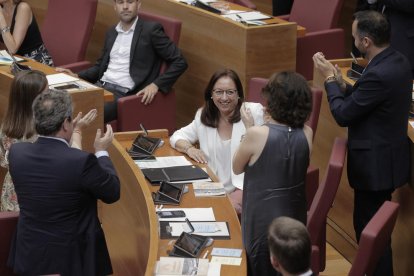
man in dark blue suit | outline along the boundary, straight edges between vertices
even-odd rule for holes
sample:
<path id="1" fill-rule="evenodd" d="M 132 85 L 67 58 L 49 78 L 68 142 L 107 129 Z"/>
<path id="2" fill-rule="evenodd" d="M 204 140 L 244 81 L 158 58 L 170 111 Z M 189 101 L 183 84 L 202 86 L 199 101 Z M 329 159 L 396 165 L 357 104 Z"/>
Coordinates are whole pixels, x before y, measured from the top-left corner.
<path id="1" fill-rule="evenodd" d="M 401 0 L 397 1 L 393 0 L 359 0 L 357 6 L 357 11 L 372 9 L 384 13 L 387 17 L 391 26 L 391 38 L 390 40 L 391 46 L 406 56 L 411 64 L 412 75 L 414 79 L 414 6 L 414 0 Z M 359 56 L 356 52 L 355 54 Z"/>
<path id="2" fill-rule="evenodd" d="M 313 58 L 315 66 L 325 78 L 325 86 L 332 115 L 340 126 L 348 127 L 348 176 L 350 184 L 354 191 L 354 227 L 358 242 L 362 231 L 384 201 L 390 200 L 393 190 L 408 182 L 409 175 L 409 142 L 407 136 L 407 127 L 409 108 L 411 100 L 412 78 L 410 65 L 406 57 L 389 46 L 390 36 L 390 26 L 383 14 L 373 11 L 363 11 L 355 13 L 352 28 L 352 34 L 355 40 L 355 45 L 367 60 L 368 64 L 359 80 L 352 87 L 343 82 L 339 68 L 335 67 L 324 58 L 322 53 L 316 53 Z M 392 275 L 392 255 L 390 245 L 376 271 L 381 271 L 380 275 Z"/>
<path id="3" fill-rule="evenodd" d="M 107 203 L 113 203 L 120 198 L 120 187 L 118 178 L 106 150 L 111 143 L 113 136 L 111 127 L 107 125 L 107 131 L 103 137 L 98 129 L 94 145 L 96 151 L 95 155 L 68 146 L 73 132 L 72 107 L 70 95 L 64 91 L 48 90 L 37 96 L 33 104 L 35 126 L 40 138 L 34 143 L 18 143 L 12 146 L 9 153 L 9 167 L 19 201 L 20 213 L 15 237 L 9 254 L 9 264 L 18 275 L 43 275 L 48 274 L 73 275 L 107 275 L 113 273 L 104 235 L 97 214 L 97 198 Z"/>

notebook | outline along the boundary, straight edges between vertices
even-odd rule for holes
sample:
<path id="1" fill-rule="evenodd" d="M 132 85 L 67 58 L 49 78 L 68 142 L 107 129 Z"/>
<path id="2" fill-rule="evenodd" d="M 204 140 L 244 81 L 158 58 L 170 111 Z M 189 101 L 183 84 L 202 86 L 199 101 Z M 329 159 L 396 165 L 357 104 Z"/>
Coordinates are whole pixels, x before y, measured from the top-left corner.
<path id="1" fill-rule="evenodd" d="M 197 165 L 189 165 L 185 166 L 180 166 L 161 168 L 151 168 L 141 169 L 146 178 L 152 183 L 159 183 L 162 181 L 170 182 L 181 181 L 189 181 L 201 179 L 208 179 L 209 177 L 207 173 Z"/>

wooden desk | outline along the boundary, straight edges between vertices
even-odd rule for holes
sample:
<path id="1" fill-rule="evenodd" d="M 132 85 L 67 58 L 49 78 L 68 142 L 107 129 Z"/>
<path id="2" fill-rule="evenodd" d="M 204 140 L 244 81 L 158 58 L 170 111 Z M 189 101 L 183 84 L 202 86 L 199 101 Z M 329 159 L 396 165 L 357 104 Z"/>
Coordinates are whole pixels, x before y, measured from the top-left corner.
<path id="1" fill-rule="evenodd" d="M 169 240 L 159 240 L 158 235 L 158 224 L 152 199 L 151 192 L 158 190 L 159 186 L 153 186 L 148 183 L 140 170 L 126 152 L 124 148 L 129 148 L 137 132 L 116 133 L 114 142 L 109 151 L 121 182 L 121 199 L 113 205 L 100 204 L 99 210 L 114 270 L 114 275 L 153 275 L 153 267 L 160 256 L 167 256 L 167 249 L 171 249 L 171 245 L 168 245 Z M 184 195 L 180 206 L 184 208 L 193 207 L 212 207 L 217 221 L 228 221 L 231 236 L 231 240 L 215 240 L 212 246 L 206 249 L 211 251 L 212 247 L 220 247 L 243 248 L 240 225 L 236 213 L 227 197 L 211 198 L 195 198 L 191 184 L 189 192 Z M 169 146 L 168 133 L 166 129 L 162 131 L 149 131 L 154 136 L 164 138 L 166 144 L 156 151 L 156 155 L 163 156 L 182 155 Z M 241 266 L 222 266 L 220 275 L 246 275 L 247 268 L 245 251 L 243 250 L 243 260 Z"/>
<path id="2" fill-rule="evenodd" d="M 412 163 L 411 165 L 412 180 L 410 184 L 396 190 L 393 195 L 393 200 L 400 203 L 400 207 L 399 214 L 392 238 L 392 242 L 394 265 L 394 275 L 410 275 L 414 268 L 412 257 L 414 253 L 414 218 L 412 214 L 414 213 L 414 168 Z M 333 206 L 328 214 L 327 239 L 335 248 L 351 262 L 355 256 L 357 245 L 354 232 L 352 219 L 353 201 L 353 192 L 348 183 L 347 173 L 345 168 L 342 178 Z M 323 176 L 335 136 L 343 137 L 347 137 L 347 129 L 338 126 L 331 114 L 326 96 L 323 95 L 318 130 L 314 144 L 312 156 L 312 163 L 320 168 Z M 341 59 L 339 60 L 331 60 L 332 64 L 339 64 L 345 81 L 353 85 L 354 81 L 346 77 L 346 73 L 350 66 L 352 59 Z M 313 84 L 318 87 L 324 89 L 324 79 L 317 70 L 314 70 L 314 79 Z M 411 126 L 408 126 L 408 135 L 413 143 L 414 131 Z M 412 142 L 411 147 L 412 156 L 414 156 L 414 147 Z"/>
<path id="3" fill-rule="evenodd" d="M 98 110 L 98 116 L 90 126 L 84 130 L 82 143 L 86 151 L 94 152 L 93 144 L 95 137 L 97 128 L 103 128 L 103 107 L 104 101 L 113 101 L 113 94 L 97 87 L 96 89 L 91 89 L 75 91 L 71 91 L 70 93 L 72 97 L 74 109 L 74 115 L 81 111 L 85 114 L 90 110 L 94 108 Z M 8 104 L 8 100 L 11 84 L 14 77 L 10 71 L 10 66 L 2 65 L 0 68 L 0 122 L 6 113 Z M 52 74 L 57 73 L 54 68 L 44 65 L 33 60 L 29 60 L 23 63 L 29 66 L 33 69 L 41 71 L 47 74 Z"/>
<path id="4" fill-rule="evenodd" d="M 182 21 L 181 33 L 179 46 L 189 65 L 187 71 L 180 77 L 175 86 L 175 90 L 177 94 L 177 117 L 178 127 L 187 124 L 194 116 L 196 109 L 204 103 L 203 96 L 204 89 L 213 73 L 220 68 L 230 68 L 235 70 L 239 75 L 246 92 L 248 88 L 248 81 L 253 77 L 262 77 L 269 78 L 272 73 L 285 70 L 295 70 L 296 62 L 296 41 L 298 35 L 303 35 L 305 30 L 292 23 L 276 18 L 270 20 L 273 24 L 262 26 L 247 26 L 196 7 L 171 0 L 152 0 L 142 2 L 142 10 L 175 18 Z M 231 3 L 230 8 L 240 10 L 247 10 L 246 8 Z"/>

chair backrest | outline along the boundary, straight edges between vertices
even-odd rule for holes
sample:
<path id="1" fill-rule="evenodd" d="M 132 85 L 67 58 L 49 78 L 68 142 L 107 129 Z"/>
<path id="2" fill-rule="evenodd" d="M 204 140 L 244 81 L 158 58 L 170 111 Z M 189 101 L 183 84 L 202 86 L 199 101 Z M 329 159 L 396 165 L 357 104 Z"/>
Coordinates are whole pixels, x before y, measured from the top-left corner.
<path id="1" fill-rule="evenodd" d="M 170 136 L 175 131 L 176 105 L 176 100 L 175 91 L 173 90 L 166 94 L 160 92 L 148 106 L 141 103 L 141 97 L 131 96 L 120 98 L 118 101 L 117 131 L 131 131 L 140 129 L 138 124 L 142 123 L 147 129 L 168 129 Z"/>
<path id="2" fill-rule="evenodd" d="M 364 229 L 361 234 L 358 251 L 350 271 L 349 275 L 354 276 L 373 275 L 375 269 L 378 262 L 390 240 L 392 232 L 394 228 L 398 214 L 399 205 L 400 204 L 386 200 Z"/>
<path id="3" fill-rule="evenodd" d="M 334 142 L 328 165 L 324 177 L 317 190 L 308 213 L 307 224 L 307 228 L 310 234 L 312 245 L 318 246 L 320 251 L 319 255 L 321 260 L 320 267 L 323 271 L 325 267 L 325 260 L 326 254 L 325 250 L 326 236 L 326 221 L 327 215 L 333 203 L 341 178 L 345 160 L 347 145 L 347 139 L 337 137 Z"/>
<path id="4" fill-rule="evenodd" d="M 318 124 L 320 112 L 322 97 L 322 90 L 317 88 L 311 87 L 312 95 L 312 111 L 306 124 L 312 129 L 313 133 L 313 138 L 314 140 L 315 136 Z"/>
<path id="5" fill-rule="evenodd" d="M 257 8 L 255 4 L 249 0 L 228 0 L 228 2 L 230 2 L 249 8 L 255 10 Z"/>
<path id="6" fill-rule="evenodd" d="M 262 78 L 254 77 L 256 78 L 251 78 L 249 81 L 249 87 L 248 92 L 246 97 L 246 101 L 250 102 L 254 102 L 261 103 L 263 106 L 265 102 L 262 96 L 261 97 L 261 92 L 268 82 L 268 78 Z"/>
<path id="7" fill-rule="evenodd" d="M 300 25 L 305 27 L 307 33 L 316 31 L 329 29 L 336 28 L 338 23 L 339 17 L 343 2 L 343 0 L 295 0 L 293 3 L 290 15 L 289 16 L 289 21 L 296 22 Z"/>
<path id="8" fill-rule="evenodd" d="M 313 139 L 316 133 L 319 117 L 321 105 L 322 95 L 322 90 L 311 87 L 312 95 L 312 111 L 306 124 L 312 129 L 313 133 Z M 268 83 L 268 79 L 264 78 L 251 78 L 249 82 L 249 87 L 248 94 L 246 100 L 250 102 L 256 102 L 260 103 L 264 105 L 265 101 L 261 95 L 262 88 Z"/>
<path id="9" fill-rule="evenodd" d="M 163 27 L 165 33 L 170 39 L 172 41 L 177 45 L 178 45 L 180 37 L 181 29 L 182 22 L 176 19 L 159 15 L 147 12 L 142 11 L 138 11 L 138 16 L 142 19 L 148 21 L 152 21 L 160 23 Z M 163 63 L 160 70 L 160 74 L 164 73 L 168 66 L 166 62 L 163 62 Z"/>
<path id="10" fill-rule="evenodd" d="M 48 2 L 48 7 L 41 31 L 43 40 L 54 61 L 55 65 L 58 66 L 85 60 L 86 51 L 93 27 L 95 19 L 98 0 L 54 0 Z"/>
<path id="11" fill-rule="evenodd" d="M 175 131 L 176 119 L 176 97 L 173 89 L 166 94 L 159 92 L 150 105 L 145 105 L 141 104 L 141 98 L 134 96 L 123 97 L 118 100 L 118 116 L 116 124 L 117 131 L 130 131 L 139 129 L 139 123 L 141 123 L 148 129 L 168 129 L 170 135 Z M 139 11 L 139 17 L 144 20 L 157 22 L 163 25 L 165 34 L 178 46 L 182 24 L 179 20 L 155 14 Z M 161 74 L 168 68 L 168 64 L 164 61 L 159 72 Z"/>
<path id="12" fill-rule="evenodd" d="M 11 243 L 17 224 L 19 212 L 0 212 L 0 275 L 5 276 L 11 275 L 15 275 L 12 270 L 7 266 L 7 262 L 9 254 Z"/>

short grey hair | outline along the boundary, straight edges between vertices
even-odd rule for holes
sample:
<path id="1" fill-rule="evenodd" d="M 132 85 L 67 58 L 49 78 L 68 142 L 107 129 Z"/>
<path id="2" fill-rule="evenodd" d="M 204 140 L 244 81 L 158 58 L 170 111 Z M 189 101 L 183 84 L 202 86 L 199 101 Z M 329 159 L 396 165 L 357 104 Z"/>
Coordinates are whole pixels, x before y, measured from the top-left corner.
<path id="1" fill-rule="evenodd" d="M 70 96 L 67 91 L 62 90 L 58 90 L 48 89 L 37 96 L 34 101 L 32 107 L 34 116 L 35 126 L 36 131 L 40 135 L 48 136 L 52 136 L 57 133 L 60 129 L 63 123 L 67 117 L 70 122 L 72 119 L 72 101 Z"/>

